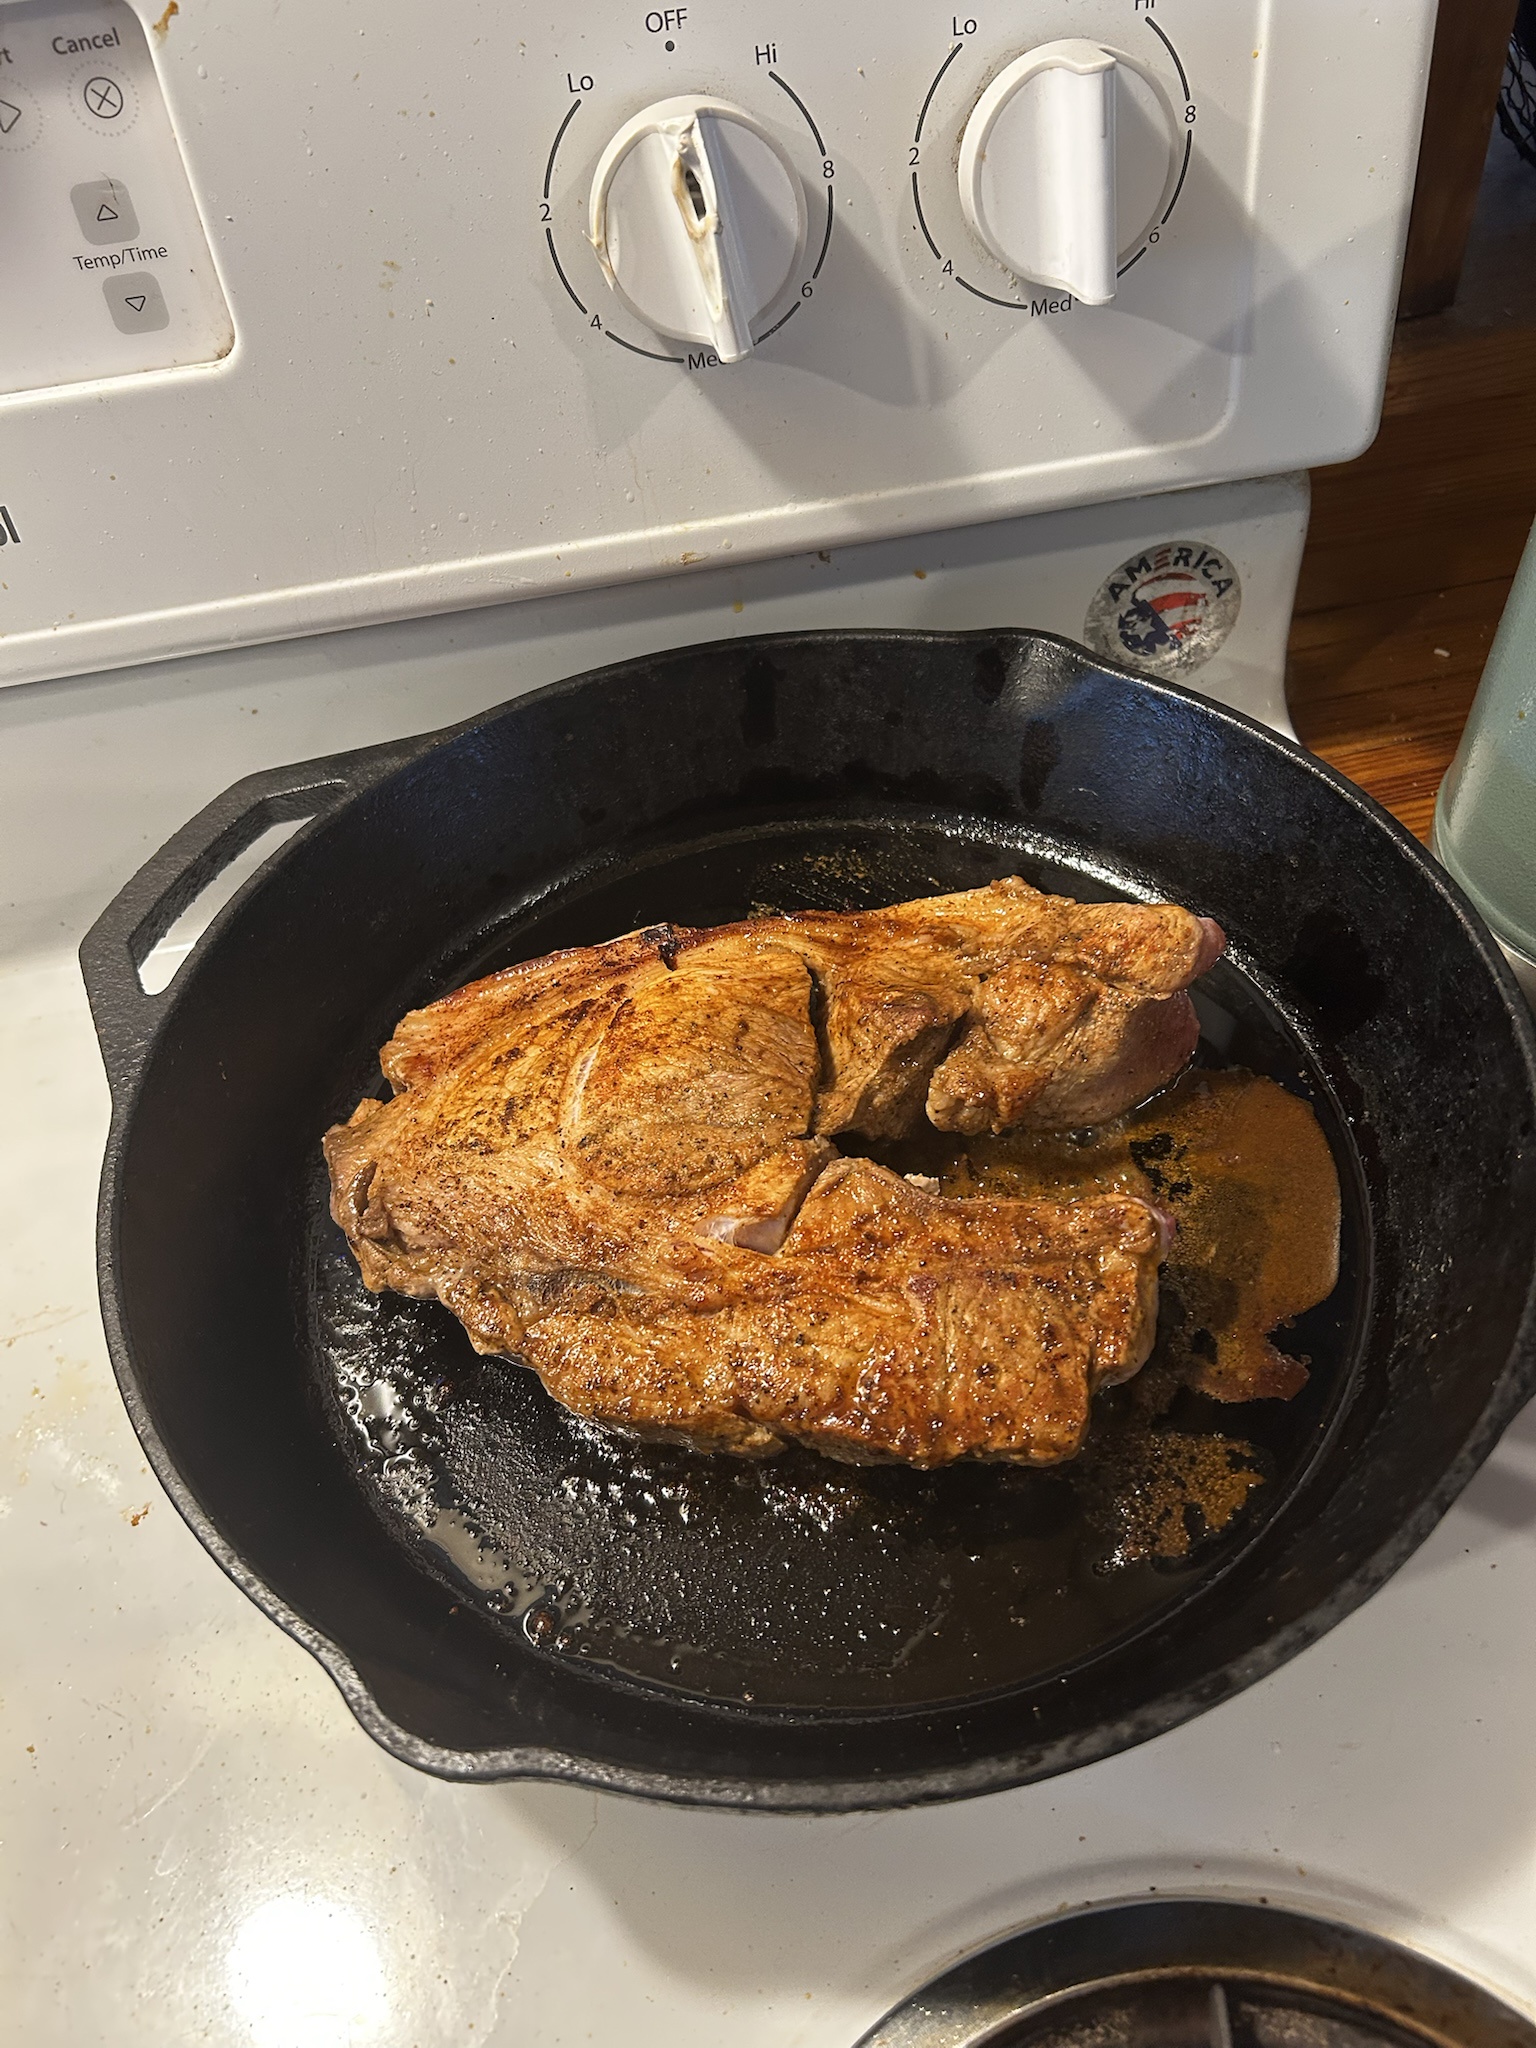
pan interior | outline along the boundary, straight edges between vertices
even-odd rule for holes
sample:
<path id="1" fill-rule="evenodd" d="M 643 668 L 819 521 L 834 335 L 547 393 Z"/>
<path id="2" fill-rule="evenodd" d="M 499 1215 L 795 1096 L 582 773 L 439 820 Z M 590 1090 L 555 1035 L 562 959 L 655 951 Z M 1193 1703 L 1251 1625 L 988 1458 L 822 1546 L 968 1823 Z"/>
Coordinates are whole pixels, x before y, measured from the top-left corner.
<path id="1" fill-rule="evenodd" d="M 1100 1395 L 1089 1456 L 1055 1471 L 966 1464 L 928 1475 L 899 1467 L 846 1467 L 797 1448 L 760 1463 L 624 1442 L 560 1409 L 526 1368 L 476 1356 L 455 1319 L 437 1304 L 368 1295 L 326 1210 L 323 1172 L 310 1181 L 309 1323 L 315 1372 L 328 1419 L 374 1509 L 454 1603 L 474 1606 L 520 1649 L 622 1683 L 781 1710 L 909 1710 L 1017 1688 L 1080 1665 L 1197 1600 L 1273 1520 L 1321 1447 L 1354 1370 L 1366 1285 L 1361 1181 L 1352 1146 L 1307 1043 L 1237 963 L 1227 959 L 1201 984 L 1202 1062 L 1263 1072 L 1311 1102 L 1333 1148 L 1345 1195 L 1341 1279 L 1333 1295 L 1275 1340 L 1312 1364 L 1309 1384 L 1293 1401 L 1222 1405 L 1184 1388 L 1154 1427 L 1233 1443 L 1263 1481 L 1217 1535 L 1190 1515 L 1186 1555 L 1129 1558 L 1105 1486 L 1103 1453 L 1146 1429 L 1130 1386 Z M 559 879 L 475 931 L 408 1001 L 423 1001 L 504 964 L 662 921 L 705 926 L 776 910 L 865 908 L 1012 875 L 1081 899 L 1159 895 L 1155 886 L 994 822 L 918 816 L 765 821 L 623 855 Z M 383 1086 L 371 1048 L 362 1048 L 338 1115 Z"/>

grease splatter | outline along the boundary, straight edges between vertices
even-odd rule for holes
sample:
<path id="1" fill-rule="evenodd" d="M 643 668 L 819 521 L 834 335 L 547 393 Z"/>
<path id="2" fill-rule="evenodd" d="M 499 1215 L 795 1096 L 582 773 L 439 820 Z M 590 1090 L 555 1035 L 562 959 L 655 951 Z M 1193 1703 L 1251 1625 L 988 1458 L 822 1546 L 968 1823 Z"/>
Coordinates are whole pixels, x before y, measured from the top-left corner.
<path id="1" fill-rule="evenodd" d="M 1135 1194 L 1172 1213 L 1178 1228 L 1161 1280 L 1178 1313 L 1166 1323 L 1156 1364 L 1199 1392 L 1223 1402 L 1292 1397 L 1307 1383 L 1307 1364 L 1275 1347 L 1270 1334 L 1331 1294 L 1338 1277 L 1341 1201 L 1337 1171 L 1328 1142 L 1309 1104 L 1269 1079 L 1241 1070 L 1196 1070 L 1131 1116 L 1091 1132 L 975 1138 L 945 1156 L 924 1142 L 922 1158 L 899 1163 L 936 1175 L 946 1195 L 1073 1198 L 1102 1193 Z"/>
<path id="2" fill-rule="evenodd" d="M 1069 1474 L 1089 1514 L 1111 1542 L 1113 1564 L 1176 1559 L 1229 1526 L 1265 1478 L 1263 1460 L 1248 1442 L 1219 1433 L 1188 1435 L 1160 1423 L 1183 1388 L 1224 1403 L 1293 1398 L 1308 1382 L 1308 1362 L 1276 1347 L 1272 1333 L 1330 1295 L 1337 1281 L 1342 1199 L 1333 1155 L 1311 1106 L 1270 1079 L 1241 1070 L 1196 1070 L 1141 1110 L 1099 1130 L 956 1140 L 935 1133 L 876 1150 L 888 1165 L 933 1176 L 944 1194 L 1066 1199 L 1116 1192 L 1146 1198 L 1174 1216 L 1177 1234 L 1159 1279 L 1164 1306 L 1154 1355 L 1128 1388 L 1130 1415 L 1111 1426 L 1098 1415 L 1086 1448 Z"/>
<path id="3" fill-rule="evenodd" d="M 1228 1528 L 1265 1476 L 1250 1445 L 1220 1434 L 1200 1435 L 1164 1429 L 1135 1428 L 1091 1442 L 1078 1474 L 1080 1495 L 1093 1521 L 1112 1538 L 1107 1568 L 1155 1559 L 1167 1561 L 1187 1557 L 1197 1543 Z"/>

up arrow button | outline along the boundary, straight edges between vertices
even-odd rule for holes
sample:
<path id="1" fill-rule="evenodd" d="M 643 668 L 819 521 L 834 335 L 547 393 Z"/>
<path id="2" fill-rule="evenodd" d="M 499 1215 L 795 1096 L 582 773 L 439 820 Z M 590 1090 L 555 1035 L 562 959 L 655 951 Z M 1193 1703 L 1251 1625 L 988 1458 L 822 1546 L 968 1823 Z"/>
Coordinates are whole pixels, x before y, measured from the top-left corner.
<path id="1" fill-rule="evenodd" d="M 80 231 L 86 242 L 99 246 L 117 244 L 135 239 L 140 232 L 136 211 L 126 186 L 114 179 L 102 178 L 71 187 L 70 198 Z"/>

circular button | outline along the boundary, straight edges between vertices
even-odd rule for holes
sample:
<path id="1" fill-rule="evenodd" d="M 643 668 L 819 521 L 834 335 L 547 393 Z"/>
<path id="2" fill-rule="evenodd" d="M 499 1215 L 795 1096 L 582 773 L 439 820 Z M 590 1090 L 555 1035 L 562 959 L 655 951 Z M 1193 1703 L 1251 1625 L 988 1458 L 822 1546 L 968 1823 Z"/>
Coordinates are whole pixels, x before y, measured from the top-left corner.
<path id="1" fill-rule="evenodd" d="M 31 147 L 39 138 L 42 124 L 37 105 L 24 86 L 4 80 L 0 85 L 0 150 L 17 151 Z"/>
<path id="2" fill-rule="evenodd" d="M 87 111 L 100 120 L 111 121 L 121 117 L 125 106 L 124 94 L 116 80 L 106 75 L 99 74 L 87 79 L 81 91 Z"/>
<path id="3" fill-rule="evenodd" d="M 125 70 L 104 64 L 98 59 L 76 67 L 69 84 L 68 103 L 77 121 L 94 135 L 103 138 L 120 135 L 135 125 L 140 111 L 138 95 L 131 77 Z"/>

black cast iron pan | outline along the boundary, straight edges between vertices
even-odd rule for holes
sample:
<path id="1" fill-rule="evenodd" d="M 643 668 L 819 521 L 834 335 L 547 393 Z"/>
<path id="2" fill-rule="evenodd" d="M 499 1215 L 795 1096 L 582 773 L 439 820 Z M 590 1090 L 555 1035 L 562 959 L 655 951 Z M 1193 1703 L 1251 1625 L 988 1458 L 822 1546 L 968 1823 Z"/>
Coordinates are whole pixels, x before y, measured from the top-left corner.
<path id="1" fill-rule="evenodd" d="M 114 1100 L 98 1238 L 104 1317 L 124 1399 L 160 1478 L 218 1563 L 330 1670 L 364 1727 L 399 1758 L 454 1778 L 546 1776 L 683 1801 L 821 1811 L 960 1797 L 1066 1770 L 1169 1728 L 1276 1667 L 1367 1597 L 1429 1531 L 1536 1383 L 1536 1051 L 1530 1019 L 1485 930 L 1435 865 L 1362 793 L 1258 725 L 1187 692 L 1120 674 L 1044 634 L 796 634 L 661 654 L 536 692 L 448 732 L 247 778 L 192 822 L 121 892 L 81 952 Z M 375 1053 L 401 1012 L 501 963 L 665 919 L 703 925 L 770 908 L 875 905 L 1013 872 L 1083 897 L 1173 898 L 1221 922 L 1232 950 L 1201 989 L 1205 1060 L 1258 1067 L 1311 1100 L 1334 1148 L 1346 1197 L 1341 1285 L 1283 1339 L 1313 1362 L 1299 1399 L 1223 1410 L 1188 1393 L 1171 1421 L 1191 1433 L 1237 1430 L 1267 1476 L 1246 1512 L 1177 1559 L 1121 1563 L 1071 1472 L 850 1470 L 795 1451 L 763 1466 L 623 1446 L 567 1416 L 519 1366 L 478 1360 L 438 1306 L 367 1297 L 325 1212 L 319 1134 L 380 1082 Z M 275 820 L 312 819 L 220 914 L 163 996 L 144 995 L 135 966 L 206 882 Z"/>

